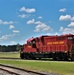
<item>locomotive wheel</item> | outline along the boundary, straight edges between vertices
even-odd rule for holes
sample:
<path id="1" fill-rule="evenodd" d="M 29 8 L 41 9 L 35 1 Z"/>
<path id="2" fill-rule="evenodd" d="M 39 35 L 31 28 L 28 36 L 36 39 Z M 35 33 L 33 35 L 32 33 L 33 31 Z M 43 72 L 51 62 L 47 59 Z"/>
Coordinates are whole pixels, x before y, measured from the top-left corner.
<path id="1" fill-rule="evenodd" d="M 54 52 L 52 55 L 53 60 L 57 60 L 56 55 Z"/>
<path id="2" fill-rule="evenodd" d="M 29 55 L 26 55 L 25 58 L 27 59 L 31 59 Z"/>
<path id="3" fill-rule="evenodd" d="M 61 60 L 64 60 L 64 56 L 65 57 L 63 52 L 61 55 Z"/>
<path id="4" fill-rule="evenodd" d="M 64 58 L 63 53 L 59 53 L 59 59 L 62 61 Z"/>
<path id="5" fill-rule="evenodd" d="M 29 60 L 32 59 L 31 55 L 29 54 L 25 54 L 25 58 Z"/>
<path id="6" fill-rule="evenodd" d="M 74 56 L 73 57 L 72 55 L 71 60 L 74 61 Z"/>
<path id="7" fill-rule="evenodd" d="M 68 57 L 65 53 L 64 55 L 64 60 L 67 61 L 68 61 Z"/>
<path id="8" fill-rule="evenodd" d="M 41 60 L 41 57 L 39 57 L 39 60 Z"/>
<path id="9" fill-rule="evenodd" d="M 29 60 L 34 59 L 35 61 L 36 58 L 32 55 L 34 54 L 30 54 L 26 53 L 24 54 L 25 56 L 25 58 Z"/>

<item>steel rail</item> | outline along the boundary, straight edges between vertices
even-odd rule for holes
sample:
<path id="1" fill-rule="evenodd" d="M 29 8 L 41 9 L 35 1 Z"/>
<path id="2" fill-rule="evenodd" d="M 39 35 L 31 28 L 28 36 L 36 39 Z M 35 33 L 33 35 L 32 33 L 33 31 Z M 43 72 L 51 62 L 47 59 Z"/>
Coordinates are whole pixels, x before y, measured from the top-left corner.
<path id="1" fill-rule="evenodd" d="M 0 64 L 0 66 L 6 67 L 19 70 L 29 73 L 31 73 L 39 75 L 48 75 L 45 73 L 39 72 L 28 70 L 24 69 L 11 66 L 2 64 Z M 16 75 L 20 75 L 20 74 L 8 71 L 8 72 L 12 73 Z M 5 71 L 7 71 L 6 68 Z M 0 67 L 0 69 L 1 69 L 1 68 Z"/>
<path id="2" fill-rule="evenodd" d="M 0 69 L 0 70 L 4 71 L 10 74 L 19 75 L 21 74 L 19 74 L 14 72 L 1 68 Z"/>

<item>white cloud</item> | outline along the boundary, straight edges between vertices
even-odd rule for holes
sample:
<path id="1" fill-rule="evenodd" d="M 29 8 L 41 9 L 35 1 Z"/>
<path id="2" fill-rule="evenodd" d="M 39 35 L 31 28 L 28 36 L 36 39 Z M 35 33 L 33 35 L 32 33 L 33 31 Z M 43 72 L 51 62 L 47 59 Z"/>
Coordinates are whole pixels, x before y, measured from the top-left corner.
<path id="1" fill-rule="evenodd" d="M 58 11 L 60 12 L 66 12 L 66 8 L 63 8 Z"/>
<path id="2" fill-rule="evenodd" d="M 64 34 L 74 34 L 74 28 L 66 28 L 60 27 L 60 31 Z"/>
<path id="3" fill-rule="evenodd" d="M 57 33 L 56 31 L 54 35 L 59 35 L 58 31 Z"/>
<path id="4" fill-rule="evenodd" d="M 19 33 L 21 31 L 17 30 L 13 30 L 14 33 Z"/>
<path id="5" fill-rule="evenodd" d="M 37 17 L 40 19 L 43 17 L 41 16 Z"/>
<path id="6" fill-rule="evenodd" d="M 36 32 L 40 32 L 40 29 L 37 28 L 33 31 Z"/>
<path id="7" fill-rule="evenodd" d="M 23 14 L 18 16 L 21 18 L 28 18 L 30 16 L 28 15 Z"/>
<path id="8" fill-rule="evenodd" d="M 64 15 L 66 16 L 62 15 L 61 15 L 59 19 L 60 21 L 63 20 L 71 20 L 71 15 Z"/>
<path id="9" fill-rule="evenodd" d="M 45 35 L 54 35 L 52 33 L 48 33 Z"/>
<path id="10" fill-rule="evenodd" d="M 11 45 L 15 45 L 18 44 L 14 41 L 11 41 L 10 43 Z"/>
<path id="11" fill-rule="evenodd" d="M 10 24 L 10 23 L 6 21 L 2 23 L 4 24 L 7 25 L 5 24 Z"/>
<path id="12" fill-rule="evenodd" d="M 74 27 L 74 22 L 72 22 L 67 26 L 70 27 Z"/>
<path id="13" fill-rule="evenodd" d="M 47 33 L 46 35 L 52 36 L 53 35 L 59 35 L 59 33 L 57 32 L 53 33 Z"/>
<path id="14" fill-rule="evenodd" d="M 74 21 L 74 16 L 70 19 L 73 21 Z"/>
<path id="15" fill-rule="evenodd" d="M 22 12 L 23 11 L 28 13 L 32 13 L 36 11 L 35 8 L 27 8 L 23 7 L 19 10 Z"/>
<path id="16" fill-rule="evenodd" d="M 8 34 L 10 35 L 5 35 L 1 37 L 0 36 L 0 41 L 3 41 L 8 39 L 16 35 L 14 34 Z"/>
<path id="17" fill-rule="evenodd" d="M 42 22 L 38 21 L 36 22 L 33 23 L 40 25 L 38 24 L 42 24 Z"/>
<path id="18" fill-rule="evenodd" d="M 63 31 L 65 29 L 62 27 L 60 27 L 60 31 Z"/>
<path id="19" fill-rule="evenodd" d="M 3 22 L 4 21 L 0 20 L 0 24 L 3 24 Z"/>
<path id="20" fill-rule="evenodd" d="M 12 25 L 10 25 L 9 29 L 11 29 L 16 28 Z"/>
<path id="21" fill-rule="evenodd" d="M 12 24 L 16 22 L 10 21 L 9 20 L 9 24 Z"/>
<path id="22" fill-rule="evenodd" d="M 36 30 L 35 31 L 39 30 L 40 32 L 40 30 L 43 31 L 48 31 L 50 28 L 50 26 L 45 25 L 47 24 L 42 23 L 40 25 L 39 23 L 36 27 Z"/>
<path id="23" fill-rule="evenodd" d="M 27 24 L 31 24 L 35 23 L 35 20 L 33 19 L 28 21 L 27 20 Z"/>
<path id="24" fill-rule="evenodd" d="M 6 36 L 2 36 L 0 39 L 1 40 L 6 40 L 12 35 L 4 35 Z"/>
<path id="25" fill-rule="evenodd" d="M 63 20 L 68 21 L 66 20 L 74 21 L 74 15 L 73 17 L 70 15 L 61 15 L 59 19 L 61 21 Z"/>
<path id="26" fill-rule="evenodd" d="M 51 30 L 50 26 L 46 26 L 48 25 L 41 23 L 43 24 L 38 25 L 34 28 L 37 28 L 33 31 L 35 32 L 46 31 Z"/>
<path id="27" fill-rule="evenodd" d="M 13 24 L 14 22 L 13 21 L 9 21 L 8 23 L 8 21 L 4 21 L 0 20 L 0 24 L 6 25 L 9 24 Z"/>
<path id="28" fill-rule="evenodd" d="M 39 21 L 35 21 L 34 19 L 27 21 L 27 24 L 36 24 L 36 26 L 34 32 L 46 31 L 50 30 L 48 31 L 52 31 L 51 27 L 47 25 L 46 24 Z"/>

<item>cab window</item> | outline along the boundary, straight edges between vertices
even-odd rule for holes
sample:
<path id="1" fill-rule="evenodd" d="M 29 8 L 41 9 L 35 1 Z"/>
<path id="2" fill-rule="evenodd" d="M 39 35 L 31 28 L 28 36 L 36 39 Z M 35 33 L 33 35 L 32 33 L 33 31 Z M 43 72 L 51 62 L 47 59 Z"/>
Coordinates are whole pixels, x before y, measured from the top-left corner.
<path id="1" fill-rule="evenodd" d="M 36 48 L 36 43 L 33 39 L 32 43 L 32 47 L 35 48 Z"/>
<path id="2" fill-rule="evenodd" d="M 27 43 L 30 47 L 32 44 L 32 42 L 27 42 Z"/>
<path id="3" fill-rule="evenodd" d="M 72 40 L 74 38 L 72 37 L 68 37 L 68 40 Z"/>

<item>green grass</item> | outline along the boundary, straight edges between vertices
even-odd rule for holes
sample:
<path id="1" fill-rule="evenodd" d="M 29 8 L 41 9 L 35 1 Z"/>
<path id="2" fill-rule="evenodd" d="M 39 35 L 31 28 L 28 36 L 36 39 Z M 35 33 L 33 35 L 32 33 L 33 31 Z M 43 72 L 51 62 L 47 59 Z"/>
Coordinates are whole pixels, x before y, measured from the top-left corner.
<path id="1" fill-rule="evenodd" d="M 20 58 L 20 53 L 18 52 L 0 52 L 0 59 L 1 57 L 8 58 Z"/>
<path id="2" fill-rule="evenodd" d="M 29 60 L 0 60 L 0 63 L 5 64 L 14 65 L 12 66 L 20 67 L 26 69 L 40 71 L 41 71 L 45 72 L 43 71 L 48 72 L 52 72 L 57 73 L 61 75 L 74 75 L 74 62 L 59 62 L 49 61 L 51 62 L 45 61 L 47 62 L 43 61 L 36 60 L 36 61 L 31 60 L 33 61 Z"/>
<path id="3" fill-rule="evenodd" d="M 39 71 L 51 72 L 58 73 L 61 75 L 74 75 L 74 62 L 61 62 L 47 61 L 43 61 L 35 60 L 37 61 L 29 60 L 6 60 L 2 59 L 4 60 L 0 59 L 0 63 L 5 64 L 12 65 L 13 66 L 20 67 L 26 69 L 34 70 Z M 0 53 L 0 57 L 9 58 L 20 58 L 20 54 L 18 51 L 17 53 L 11 52 L 12 53 L 8 52 L 2 52 L 4 53 Z"/>

